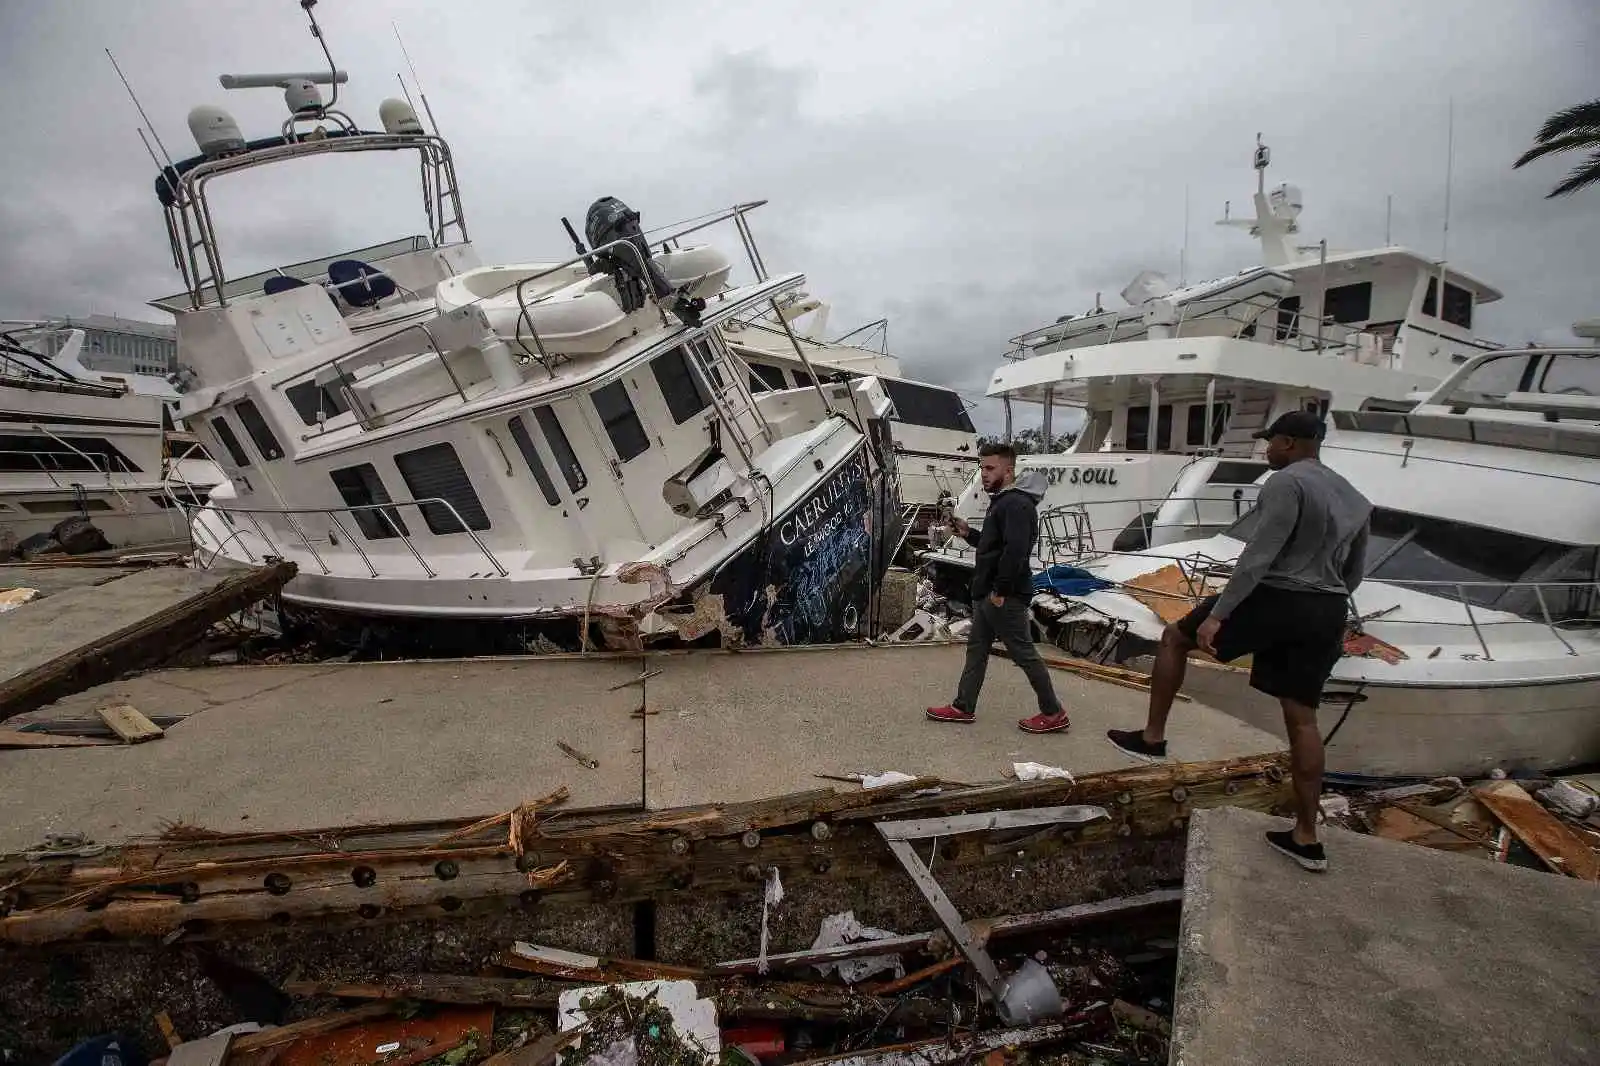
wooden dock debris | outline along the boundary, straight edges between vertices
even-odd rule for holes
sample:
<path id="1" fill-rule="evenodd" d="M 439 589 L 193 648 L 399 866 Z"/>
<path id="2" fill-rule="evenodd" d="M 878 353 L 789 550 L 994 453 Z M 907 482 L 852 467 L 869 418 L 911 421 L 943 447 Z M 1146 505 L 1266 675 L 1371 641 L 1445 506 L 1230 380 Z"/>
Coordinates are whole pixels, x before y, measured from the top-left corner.
<path id="1" fill-rule="evenodd" d="M 61 748 L 69 747 L 120 746 L 120 741 L 105 738 L 91 737 L 68 736 L 43 732 L 29 732 L 0 728 L 0 749 Z"/>
<path id="2" fill-rule="evenodd" d="M 645 900 L 685 892 L 700 894 L 747 892 L 767 868 L 778 867 L 785 883 L 879 877 L 899 869 L 873 826 L 886 818 L 924 818 L 1074 803 L 1103 806 L 1111 817 L 1020 843 L 1014 849 L 1038 857 L 1120 839 L 1162 839 L 1182 834 L 1191 810 L 1220 804 L 1271 810 L 1286 796 L 1285 755 L 1280 753 L 1198 763 L 1165 763 L 1082 775 L 1076 782 L 1061 780 L 1001 783 L 918 795 L 926 781 L 855 793 L 825 789 L 757 801 L 660 811 L 574 810 L 540 819 L 524 833 L 520 853 L 505 840 L 438 847 L 440 840 L 480 824 L 484 819 L 249 834 L 186 833 L 112 849 L 91 867 L 0 860 L 0 885 L 34 870 L 10 892 L 10 912 L 0 920 L 0 942 L 46 943 L 88 936 L 164 937 L 178 930 L 202 928 L 212 937 L 227 923 L 287 923 L 314 916 L 423 917 L 462 913 L 467 904 L 490 906 L 562 905 Z M 941 865 L 992 863 L 983 833 L 942 842 Z"/>
<path id="3" fill-rule="evenodd" d="M 364 1022 L 389 1016 L 395 1013 L 398 1004 L 393 1002 L 377 1002 L 364 1004 L 347 1010 L 326 1014 L 236 1037 L 231 1050 L 234 1056 L 288 1044 L 305 1037 L 321 1035 Z"/>
<path id="4" fill-rule="evenodd" d="M 224 577 L 210 588 L 153 611 L 112 632 L 97 635 L 52 655 L 46 650 L 33 657 L 21 658 L 0 670 L 0 721 L 116 678 L 130 670 L 161 662 L 204 636 L 213 623 L 280 590 L 297 573 L 294 563 L 281 562 Z M 54 604 L 77 603 L 82 611 L 84 601 L 70 599 L 81 593 L 83 597 L 101 596 L 129 581 L 176 580 L 162 576 L 175 571 L 160 569 L 145 570 L 103 586 L 76 590 L 45 598 L 29 610 L 0 615 L 0 626 L 39 626 Z"/>
<path id="5" fill-rule="evenodd" d="M 1519 785 L 1511 781 L 1493 781 L 1472 788 L 1472 795 L 1552 870 L 1587 881 L 1600 881 L 1600 859 L 1588 845 L 1543 807 Z"/>
<path id="6" fill-rule="evenodd" d="M 653 980 L 694 979 L 706 976 L 704 969 L 657 962 L 631 959 L 611 959 L 518 941 L 495 957 L 495 964 L 501 967 L 563 980 L 571 980 L 595 983 L 618 983 L 637 980 Z"/>
<path id="7" fill-rule="evenodd" d="M 339 998 L 378 1001 L 414 1001 L 460 1005 L 490 1005 L 523 1009 L 552 1009 L 556 1007 L 559 990 L 548 983 L 523 979 L 461 976 L 437 974 L 389 975 L 375 981 L 357 983 L 337 981 L 291 980 L 284 984 L 283 991 L 290 996 L 301 997 L 331 996 Z"/>
<path id="8" fill-rule="evenodd" d="M 96 713 L 105 724 L 126 744 L 137 744 L 163 737 L 165 731 L 130 704 L 119 703 L 97 708 Z"/>

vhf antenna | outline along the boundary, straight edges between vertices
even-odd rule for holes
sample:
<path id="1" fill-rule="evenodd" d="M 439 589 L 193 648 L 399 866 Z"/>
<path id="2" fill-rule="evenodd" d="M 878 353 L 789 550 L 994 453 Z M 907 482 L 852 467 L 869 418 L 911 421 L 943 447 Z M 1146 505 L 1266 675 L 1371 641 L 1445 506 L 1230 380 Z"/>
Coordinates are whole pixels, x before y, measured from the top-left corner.
<path id="1" fill-rule="evenodd" d="M 421 101 L 435 135 L 440 134 L 440 128 L 431 111 L 431 107 L 417 71 L 400 34 L 397 21 L 392 21 L 391 25 L 397 41 L 413 78 L 413 82 L 417 84 Z M 404 90 L 404 83 L 402 78 L 402 87 Z"/>

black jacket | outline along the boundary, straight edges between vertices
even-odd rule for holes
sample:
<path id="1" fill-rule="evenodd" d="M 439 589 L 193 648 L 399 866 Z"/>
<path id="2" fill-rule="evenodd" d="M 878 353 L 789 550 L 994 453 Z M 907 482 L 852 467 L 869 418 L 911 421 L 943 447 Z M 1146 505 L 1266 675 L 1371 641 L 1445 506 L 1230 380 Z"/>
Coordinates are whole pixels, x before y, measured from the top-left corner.
<path id="1" fill-rule="evenodd" d="M 974 601 L 994 593 L 1003 596 L 1031 596 L 1033 577 L 1030 559 L 1038 531 L 1037 501 L 1040 495 L 1014 484 L 992 497 L 980 531 L 970 531 L 965 539 L 977 548 L 971 590 Z"/>

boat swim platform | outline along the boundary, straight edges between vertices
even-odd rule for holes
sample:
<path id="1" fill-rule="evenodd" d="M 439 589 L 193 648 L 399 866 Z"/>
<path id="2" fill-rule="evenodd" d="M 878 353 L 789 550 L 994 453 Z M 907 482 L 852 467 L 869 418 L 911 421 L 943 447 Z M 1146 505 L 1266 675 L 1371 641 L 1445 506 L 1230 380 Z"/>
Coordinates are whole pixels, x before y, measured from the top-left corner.
<path id="1" fill-rule="evenodd" d="M 296 574 L 294 564 L 284 563 L 247 570 L 207 571 L 164 565 L 136 569 L 76 559 L 46 565 L 0 566 L 0 588 L 30 588 L 42 595 L 0 614 L 0 720 L 5 720 L 129 671 L 158 663 L 203 636 L 213 623 L 279 590 Z"/>
<path id="2" fill-rule="evenodd" d="M 1052 670 L 1055 687 L 1074 724 L 1067 734 L 1024 735 L 1015 723 L 1036 710 L 1031 690 L 1015 665 L 993 657 L 975 725 L 927 722 L 924 708 L 949 701 L 965 652 L 957 645 L 904 645 L 294 665 L 230 666 L 155 671 L 82 691 L 10 722 L 91 719 L 100 706 L 127 702 L 149 716 L 179 716 L 161 739 L 139 745 L 0 751 L 1 854 L 33 846 L 48 833 L 82 833 L 106 845 L 156 834 L 175 823 L 234 833 L 474 817 L 511 808 L 565 785 L 573 808 L 611 807 L 660 809 L 764 799 L 831 786 L 822 776 L 893 770 L 968 784 L 1000 782 L 1015 762 L 1033 761 L 1080 774 L 1142 765 L 1108 744 L 1104 730 L 1143 722 L 1146 693 Z M 1175 705 L 1169 731 L 1174 757 L 1187 762 L 1280 752 L 1285 742 L 1199 702 Z"/>
<path id="3" fill-rule="evenodd" d="M 1340 1066 L 1358 1062 L 1460 1066 L 1521 1061 L 1560 1066 L 1600 1062 L 1600 970 L 1600 893 L 1592 883 L 1331 828 L 1322 832 L 1331 869 L 1311 874 L 1267 846 L 1262 834 L 1287 823 L 1246 809 L 1220 807 L 1194 811 L 1188 836 L 1171 1061 L 1176 1066 Z"/>

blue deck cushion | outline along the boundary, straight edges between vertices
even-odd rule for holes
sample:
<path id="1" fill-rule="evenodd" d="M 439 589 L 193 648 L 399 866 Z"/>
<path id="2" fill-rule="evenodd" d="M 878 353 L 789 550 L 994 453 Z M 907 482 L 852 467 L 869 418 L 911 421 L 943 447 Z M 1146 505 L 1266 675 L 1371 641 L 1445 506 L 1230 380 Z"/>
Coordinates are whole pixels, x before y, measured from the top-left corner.
<path id="1" fill-rule="evenodd" d="M 268 296 L 306 286 L 308 284 L 304 279 L 283 275 L 278 275 L 267 278 L 262 287 L 263 293 Z"/>
<path id="2" fill-rule="evenodd" d="M 333 261 L 328 267 L 328 276 L 332 285 L 346 303 L 355 307 L 371 307 L 398 291 L 395 282 L 380 270 L 362 261 L 351 259 Z"/>
<path id="3" fill-rule="evenodd" d="M 1065 565 L 1055 565 L 1033 576 L 1033 592 L 1049 592 L 1062 596 L 1083 596 L 1102 589 L 1114 587 L 1115 583 L 1098 577 L 1081 568 Z"/>

